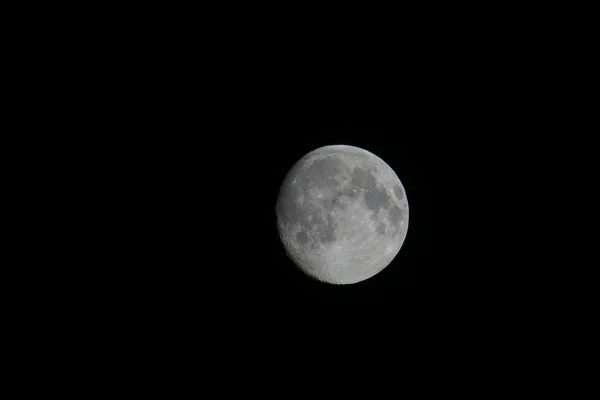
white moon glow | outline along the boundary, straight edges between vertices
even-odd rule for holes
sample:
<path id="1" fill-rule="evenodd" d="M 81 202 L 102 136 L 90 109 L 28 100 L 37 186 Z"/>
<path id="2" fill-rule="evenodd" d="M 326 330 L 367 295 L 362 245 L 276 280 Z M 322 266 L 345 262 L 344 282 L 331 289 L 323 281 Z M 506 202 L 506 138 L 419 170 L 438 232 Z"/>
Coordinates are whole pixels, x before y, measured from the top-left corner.
<path id="1" fill-rule="evenodd" d="M 324 146 L 307 154 L 294 165 L 287 175 L 279 191 L 276 209 L 279 235 L 290 258 L 301 270 L 314 279 L 333 284 L 351 284 L 370 278 L 387 266 L 398 253 L 405 239 L 408 227 L 408 204 L 404 188 L 395 172 L 379 157 L 363 149 L 345 145 Z"/>

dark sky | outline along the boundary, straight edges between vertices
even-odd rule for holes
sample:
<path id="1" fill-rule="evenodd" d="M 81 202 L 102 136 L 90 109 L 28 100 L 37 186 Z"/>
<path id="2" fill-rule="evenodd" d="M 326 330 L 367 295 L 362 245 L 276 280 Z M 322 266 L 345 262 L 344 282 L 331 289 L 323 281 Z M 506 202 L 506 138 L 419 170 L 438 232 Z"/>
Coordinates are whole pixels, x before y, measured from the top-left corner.
<path id="1" fill-rule="evenodd" d="M 425 271 L 435 259 L 433 195 L 437 152 L 417 128 L 339 128 L 270 126 L 262 128 L 248 127 L 248 135 L 231 136 L 226 128 L 222 132 L 211 132 L 210 137 L 192 133 L 172 137 L 157 135 L 131 144 L 136 154 L 121 181 L 123 195 L 120 211 L 127 221 L 115 235 L 122 237 L 126 258 L 120 260 L 116 272 L 123 280 L 122 290 L 156 303 L 200 304 L 211 309 L 244 307 L 277 308 L 287 306 L 327 303 L 332 304 L 381 303 L 402 304 L 426 282 Z M 406 240 L 400 252 L 389 266 L 372 278 L 354 285 L 334 286 L 309 279 L 288 259 L 277 235 L 275 205 L 279 187 L 291 166 L 307 152 L 328 144 L 347 144 L 363 148 L 379 156 L 395 170 L 405 187 L 410 207 L 410 225 Z"/>
<path id="2" fill-rule="evenodd" d="M 532 205 L 525 195 L 536 180 L 519 168 L 528 154 L 515 118 L 505 117 L 503 109 L 462 97 L 450 99 L 447 91 L 440 91 L 441 95 L 424 103 L 417 99 L 399 104 L 397 114 L 389 113 L 385 127 L 339 127 L 331 123 L 321 123 L 297 113 L 261 113 L 255 108 L 223 108 L 211 115 L 210 110 L 197 111 L 174 104 L 170 110 L 140 111 L 145 122 L 126 138 L 116 137 L 104 145 L 111 148 L 102 161 L 111 174 L 101 171 L 108 187 L 104 221 L 112 223 L 106 246 L 111 266 L 108 275 L 117 293 L 151 302 L 193 306 L 200 304 L 207 310 L 242 307 L 265 309 L 312 304 L 386 304 L 399 307 L 425 293 L 448 291 L 451 297 L 464 288 L 481 290 L 517 283 L 521 259 L 514 255 L 528 242 L 531 220 L 525 217 Z M 379 156 L 394 169 L 405 187 L 410 207 L 410 225 L 404 245 L 392 263 L 373 278 L 350 286 L 334 286 L 310 280 L 291 263 L 277 237 L 275 207 L 279 187 L 292 165 L 307 152 L 331 143 L 358 146 Z"/>
<path id="3" fill-rule="evenodd" d="M 258 80 L 241 77 L 204 74 L 210 88 L 201 88 L 184 79 L 194 74 L 173 75 L 169 88 L 141 84 L 147 90 L 132 103 L 126 95 L 111 105 L 118 111 L 102 131 L 104 179 L 108 186 L 107 217 L 118 215 L 111 239 L 126 256 L 116 257 L 115 281 L 123 285 L 118 291 L 143 294 L 142 298 L 186 304 L 204 304 L 208 309 L 256 304 L 262 307 L 314 303 L 372 303 L 403 304 L 410 293 L 420 293 L 425 286 L 450 288 L 474 279 L 483 271 L 487 283 L 509 273 L 510 269 L 497 269 L 511 244 L 516 201 L 528 178 L 514 167 L 529 154 L 523 149 L 524 133 L 533 128 L 520 122 L 521 111 L 514 97 L 499 96 L 500 91 L 510 89 L 504 81 L 484 79 L 482 75 L 448 65 L 439 72 L 437 60 L 415 57 L 403 73 L 404 80 L 372 81 L 380 96 L 361 98 L 361 104 L 341 103 L 334 99 L 355 99 L 349 77 L 322 71 L 320 90 L 313 92 L 307 82 L 286 78 L 290 86 L 278 87 L 278 76 L 262 70 L 272 82 L 267 92 Z M 410 226 L 401 252 L 387 268 L 371 279 L 355 285 L 337 287 L 309 280 L 288 260 L 277 236 L 274 208 L 279 186 L 292 165 L 307 152 L 331 143 L 358 146 L 378 155 L 396 171 L 406 190 L 410 208 Z M 338 77 L 335 93 L 327 91 L 328 76 Z"/>
<path id="4" fill-rule="evenodd" d="M 266 67 L 252 62 L 215 57 L 215 62 L 203 66 L 168 58 L 157 66 L 166 68 L 157 74 L 142 57 L 106 103 L 108 119 L 101 116 L 90 122 L 101 127 L 101 142 L 106 150 L 101 166 L 106 189 L 105 221 L 115 220 L 106 248 L 120 250 L 124 256 L 114 256 L 114 272 L 108 272 L 122 292 L 159 302 L 168 300 L 180 304 L 202 304 L 209 308 L 259 304 L 268 307 L 311 302 L 403 304 L 407 295 L 444 282 L 462 282 L 485 270 L 485 283 L 511 272 L 509 268 L 495 269 L 512 243 L 512 226 L 521 190 L 529 179 L 513 166 L 519 158 L 532 159 L 523 149 L 524 134 L 534 130 L 535 123 L 523 124 L 520 116 L 532 112 L 526 97 L 518 95 L 521 85 L 504 67 L 485 55 L 445 43 L 443 34 L 426 47 L 414 40 L 403 46 L 401 61 L 383 60 L 365 66 L 371 72 L 358 78 L 342 68 L 327 68 L 325 63 L 303 64 L 296 58 L 277 57 Z M 410 226 L 401 252 L 385 270 L 365 282 L 341 288 L 309 280 L 289 262 L 277 237 L 274 208 L 279 186 L 291 166 L 307 152 L 331 143 L 359 146 L 381 157 L 395 170 L 405 187 L 410 207 Z"/>
<path id="5" fill-rule="evenodd" d="M 62 275 L 54 273 L 53 264 L 62 265 L 63 259 L 50 259 L 41 266 L 79 295 L 66 295 L 68 304 L 83 304 L 80 315 L 147 321 L 138 335 L 173 330 L 177 338 L 188 333 L 209 349 L 213 342 L 201 339 L 203 332 L 230 333 L 234 344 L 260 325 L 256 316 L 265 314 L 272 337 L 286 337 L 278 325 L 281 318 L 297 319 L 299 313 L 327 313 L 296 334 L 319 342 L 317 348 L 343 348 L 322 327 L 321 320 L 340 318 L 371 331 L 378 337 L 384 330 L 372 328 L 368 317 L 398 325 L 400 330 L 420 333 L 421 325 L 402 324 L 413 311 L 425 320 L 439 321 L 432 313 L 442 307 L 451 321 L 462 308 L 453 306 L 458 298 L 478 310 L 468 317 L 478 326 L 480 317 L 491 315 L 489 303 L 508 304 L 529 277 L 535 286 L 548 275 L 548 262 L 540 262 L 540 254 L 555 256 L 556 244 L 539 238 L 539 225 L 570 217 L 561 202 L 568 176 L 557 179 L 550 167 L 563 165 L 562 151 L 548 150 L 552 129 L 540 128 L 544 121 L 554 126 L 557 114 L 543 102 L 551 103 L 557 75 L 548 67 L 555 64 L 555 41 L 548 40 L 551 58 L 535 63 L 540 37 L 527 43 L 518 34 L 514 43 L 500 46 L 477 30 L 464 29 L 463 38 L 419 24 L 413 30 L 402 23 L 393 25 L 392 43 L 377 47 L 380 38 L 355 40 L 345 38 L 347 49 L 340 49 L 340 40 L 323 43 L 321 52 L 305 42 L 304 33 L 312 28 L 297 29 L 302 50 L 276 31 L 265 31 L 269 40 L 251 38 L 251 28 L 222 43 L 216 29 L 200 39 L 196 32 L 167 39 L 162 24 L 155 41 L 139 28 L 130 42 L 116 32 L 114 45 L 105 46 L 107 55 L 85 42 L 81 47 L 91 49 L 89 58 L 82 58 L 79 49 L 68 49 L 75 59 L 71 64 L 48 59 L 35 65 L 59 65 L 76 89 L 65 94 L 77 107 L 63 106 L 54 95 L 65 95 L 61 80 L 48 73 L 58 88 L 42 100 L 61 107 L 59 124 L 31 112 L 31 120 L 42 121 L 48 141 L 71 127 L 75 134 L 57 145 L 76 161 L 64 157 L 65 170 L 78 175 L 65 183 L 74 189 L 75 195 L 56 194 L 83 228 L 73 232 L 81 243 L 62 242 L 76 265 Z M 354 285 L 334 286 L 310 280 L 289 261 L 277 236 L 275 206 L 279 186 L 292 165 L 307 152 L 332 143 L 362 147 L 383 159 L 397 174 L 405 187 L 410 209 L 410 225 L 402 249 L 390 265 L 374 277 Z M 435 344 L 457 325 L 443 323 L 431 330 Z M 354 344 L 364 344 L 353 327 L 343 331 Z M 550 226 L 544 233 L 559 239 L 570 234 Z M 574 131 L 570 126 L 555 136 L 560 141 Z M 507 30 L 504 23 L 495 33 L 501 43 Z M 386 312 L 377 317 L 371 305 L 386 306 Z M 228 322 L 242 320 L 242 327 L 230 329 Z M 257 350 L 259 360 L 261 350 L 253 341 L 246 346 Z M 379 363 L 362 368 L 380 372 Z M 38 193 L 43 205 L 49 193 Z M 47 285 L 57 295 L 61 286 Z M 346 31 L 336 31 L 336 37 L 346 37 Z M 116 337 L 125 330 L 117 323 Z M 50 176 L 52 184 L 64 175 Z"/>
<path id="6" fill-rule="evenodd" d="M 397 102 L 387 101 L 386 121 L 350 128 L 331 123 L 335 118 L 322 119 L 297 107 L 292 114 L 285 103 L 265 109 L 242 98 L 243 105 L 224 106 L 218 102 L 207 108 L 179 103 L 129 110 L 126 125 L 117 119 L 113 136 L 109 125 L 99 137 L 98 180 L 92 213 L 99 222 L 101 237 L 97 251 L 90 254 L 100 265 L 81 290 L 94 286 L 101 290 L 97 300 L 115 305 L 125 315 L 145 314 L 152 319 L 158 313 L 181 320 L 216 315 L 220 318 L 252 317 L 263 312 L 270 318 L 315 310 L 332 310 L 319 305 L 334 305 L 339 310 L 356 310 L 355 305 L 382 305 L 398 316 L 425 308 L 428 300 L 443 308 L 447 300 L 466 297 L 465 304 L 487 304 L 479 299 L 491 297 L 500 304 L 509 300 L 526 279 L 524 265 L 537 265 L 538 244 L 545 246 L 533 233 L 538 223 L 532 216 L 539 205 L 530 194 L 540 185 L 544 165 L 533 163 L 543 145 L 527 146 L 526 132 L 531 129 L 510 108 L 515 104 L 497 96 L 494 102 L 481 101 L 477 96 L 451 88 L 436 87 L 435 97 L 428 92 Z M 292 165 L 305 154 L 323 145 L 346 144 L 363 148 L 382 158 L 397 174 L 405 187 L 410 209 L 410 223 L 404 246 L 390 265 L 374 277 L 354 285 L 334 286 L 309 279 L 288 259 L 276 233 L 275 203 L 280 185 Z M 377 120 L 366 112 L 355 117 Z M 350 125 L 351 115 L 341 120 Z M 532 163 L 538 170 L 525 168 Z"/>

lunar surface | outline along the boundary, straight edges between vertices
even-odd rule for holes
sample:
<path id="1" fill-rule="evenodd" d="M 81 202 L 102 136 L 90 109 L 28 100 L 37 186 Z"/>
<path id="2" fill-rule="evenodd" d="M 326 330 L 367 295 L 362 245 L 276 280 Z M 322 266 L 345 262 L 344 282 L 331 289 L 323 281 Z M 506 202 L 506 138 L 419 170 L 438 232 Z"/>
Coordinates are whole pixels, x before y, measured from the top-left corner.
<path id="1" fill-rule="evenodd" d="M 373 276 L 389 265 L 400 250 L 407 234 L 408 224 L 408 204 L 404 188 L 395 172 L 380 158 L 364 149 L 345 145 L 333 145 L 319 148 L 307 154 L 294 165 L 285 178 L 278 195 L 276 208 L 278 231 L 288 256 L 307 275 L 317 280 L 333 284 L 350 284 L 360 282 Z"/>

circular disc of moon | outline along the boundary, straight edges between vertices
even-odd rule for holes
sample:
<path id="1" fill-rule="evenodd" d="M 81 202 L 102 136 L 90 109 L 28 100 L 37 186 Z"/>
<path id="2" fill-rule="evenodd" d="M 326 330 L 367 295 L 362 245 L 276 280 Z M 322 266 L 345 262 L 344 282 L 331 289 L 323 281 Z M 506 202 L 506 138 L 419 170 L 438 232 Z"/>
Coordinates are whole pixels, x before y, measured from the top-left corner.
<path id="1" fill-rule="evenodd" d="M 285 178 L 278 195 L 276 208 L 278 232 L 287 253 L 296 266 L 309 276 L 320 281 L 335 284 L 352 284 L 370 278 L 388 266 L 400 250 L 407 234 L 408 224 L 408 204 L 404 188 L 395 172 L 379 157 L 361 148 L 344 145 L 334 145 L 319 148 L 305 155 L 294 165 Z"/>

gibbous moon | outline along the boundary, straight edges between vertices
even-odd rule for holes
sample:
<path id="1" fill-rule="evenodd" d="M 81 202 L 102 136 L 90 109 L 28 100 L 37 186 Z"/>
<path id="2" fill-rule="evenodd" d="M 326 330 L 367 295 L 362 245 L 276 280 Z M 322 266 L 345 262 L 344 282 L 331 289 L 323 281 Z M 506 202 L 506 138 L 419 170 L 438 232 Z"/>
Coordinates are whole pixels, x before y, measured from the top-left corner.
<path id="1" fill-rule="evenodd" d="M 334 145 L 319 148 L 305 155 L 294 165 L 285 178 L 279 192 L 276 208 L 278 232 L 287 253 L 298 268 L 314 279 L 333 284 L 350 284 L 359 282 L 374 276 L 387 266 L 399 252 L 407 234 L 409 213 L 405 190 L 396 173 L 379 157 L 361 148 L 344 145 Z"/>

